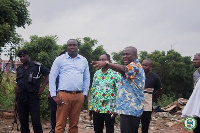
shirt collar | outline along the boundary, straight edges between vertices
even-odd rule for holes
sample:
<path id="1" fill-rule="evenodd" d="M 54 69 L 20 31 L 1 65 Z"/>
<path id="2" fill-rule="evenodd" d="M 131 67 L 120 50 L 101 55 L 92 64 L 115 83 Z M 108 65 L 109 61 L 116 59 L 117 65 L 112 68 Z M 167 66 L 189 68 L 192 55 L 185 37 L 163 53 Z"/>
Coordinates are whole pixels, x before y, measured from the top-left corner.
<path id="1" fill-rule="evenodd" d="M 103 73 L 102 68 L 100 70 L 101 74 L 103 74 L 105 75 L 111 72 L 112 71 L 109 67 L 108 70 L 104 73 Z"/>
<path id="2" fill-rule="evenodd" d="M 35 62 L 31 61 L 30 60 L 29 67 L 31 67 L 35 64 L 33 63 Z M 22 64 L 23 69 L 24 67 L 24 65 Z"/>
<path id="3" fill-rule="evenodd" d="M 66 52 L 65 55 L 66 58 L 71 58 L 69 59 L 73 58 L 69 56 L 68 52 Z M 77 56 L 74 58 L 80 58 L 80 56 L 77 52 Z"/>

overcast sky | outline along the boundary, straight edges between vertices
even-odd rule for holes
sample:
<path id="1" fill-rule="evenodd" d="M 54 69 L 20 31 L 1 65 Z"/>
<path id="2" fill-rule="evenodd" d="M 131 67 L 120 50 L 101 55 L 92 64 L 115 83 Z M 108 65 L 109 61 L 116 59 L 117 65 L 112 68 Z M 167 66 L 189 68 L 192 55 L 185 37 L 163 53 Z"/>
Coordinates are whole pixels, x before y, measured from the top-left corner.
<path id="1" fill-rule="evenodd" d="M 45 36 L 50 35 L 57 35 L 59 39 L 57 43 L 63 45 L 68 39 L 75 38 L 82 38 L 87 36 L 98 40 L 98 45 L 103 45 L 105 50 L 110 54 L 113 52 L 118 52 L 128 46 L 135 46 L 140 51 L 147 51 L 151 54 L 154 50 L 165 51 L 172 49 L 179 52 L 184 56 L 193 56 L 195 53 L 200 52 L 199 46 L 200 42 L 200 18 L 199 16 L 200 10 L 199 6 L 200 2 L 199 0 L 27 0 L 31 3 L 28 8 L 32 20 L 32 24 L 24 29 L 22 28 L 17 29 L 17 32 L 28 42 L 31 35 Z"/>

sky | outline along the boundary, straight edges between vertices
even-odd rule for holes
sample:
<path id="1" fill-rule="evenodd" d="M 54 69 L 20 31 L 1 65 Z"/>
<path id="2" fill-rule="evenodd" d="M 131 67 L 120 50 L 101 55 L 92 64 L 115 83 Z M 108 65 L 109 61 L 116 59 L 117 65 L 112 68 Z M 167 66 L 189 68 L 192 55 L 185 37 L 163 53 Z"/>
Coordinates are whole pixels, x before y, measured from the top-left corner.
<path id="1" fill-rule="evenodd" d="M 173 49 L 178 52 L 183 56 L 193 56 L 195 53 L 200 52 L 199 46 L 200 42 L 200 19 L 199 15 L 200 9 L 199 7 L 200 1 L 198 0 L 128 0 L 27 0 L 31 3 L 28 8 L 32 20 L 32 24 L 24 28 L 18 28 L 17 32 L 28 42 L 31 35 L 45 36 L 52 35 L 57 35 L 59 39 L 57 42 L 60 46 L 66 43 L 68 39 L 77 38 L 90 37 L 97 40 L 99 45 L 103 45 L 104 49 L 110 54 L 113 52 L 118 52 L 128 46 L 134 46 L 140 51 L 146 51 L 150 53 L 156 50 L 162 51 L 166 51 Z"/>

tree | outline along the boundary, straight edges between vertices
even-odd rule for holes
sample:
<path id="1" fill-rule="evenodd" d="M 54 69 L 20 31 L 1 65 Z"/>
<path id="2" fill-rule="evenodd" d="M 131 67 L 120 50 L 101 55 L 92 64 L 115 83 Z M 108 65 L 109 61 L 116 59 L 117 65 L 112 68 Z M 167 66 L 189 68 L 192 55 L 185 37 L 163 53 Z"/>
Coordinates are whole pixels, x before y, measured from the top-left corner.
<path id="1" fill-rule="evenodd" d="M 29 2 L 28 2 L 25 0 L 0 0 L 0 37 L 0 48 L 4 46 L 6 46 L 4 45 L 13 41 L 13 38 L 17 36 L 16 29 L 16 27 L 21 27 L 25 28 L 26 23 L 27 24 L 29 25 L 31 24 L 31 20 L 30 17 L 29 12 L 27 9 L 28 5 L 29 7 Z"/>
<path id="2" fill-rule="evenodd" d="M 194 68 L 192 64 L 191 57 L 185 56 L 187 57 L 182 57 L 181 54 L 173 50 L 171 50 L 166 53 L 163 51 L 155 51 L 150 54 L 149 54 L 145 51 L 141 51 L 140 54 L 140 62 L 147 58 L 151 59 L 153 61 L 153 65 L 152 70 L 160 76 L 162 82 L 163 92 L 164 94 L 168 94 L 175 95 L 176 98 L 182 97 L 187 98 L 190 96 L 193 89 L 193 82 L 192 77 L 194 70 Z"/>
<path id="3" fill-rule="evenodd" d="M 122 55 L 123 55 L 123 51 L 119 51 L 118 53 L 116 52 L 114 52 L 110 55 L 114 56 L 112 57 L 114 61 L 116 61 L 117 64 L 121 64 L 122 65 L 123 64 L 123 60 Z"/>
<path id="4" fill-rule="evenodd" d="M 163 91 L 163 94 L 173 95 L 177 98 L 181 97 L 188 98 L 189 98 L 193 89 L 193 83 L 192 76 L 195 69 L 192 64 L 191 57 L 185 56 L 187 57 L 182 57 L 181 54 L 173 50 L 167 51 L 166 55 L 165 52 L 156 50 L 154 52 L 150 53 L 146 51 L 140 51 L 139 56 L 139 60 L 141 64 L 143 60 L 148 58 L 152 60 L 153 62 L 152 71 L 153 71 L 159 75 L 161 79 Z M 117 63 L 122 64 L 122 51 L 118 52 L 119 53 L 114 52 L 112 53 L 113 57 L 113 58 Z"/>
<path id="5" fill-rule="evenodd" d="M 30 53 L 31 60 L 34 60 L 40 62 L 46 66 L 46 67 L 50 68 L 52 64 L 55 59 L 59 54 L 62 51 L 61 46 L 59 47 L 56 42 L 57 40 L 57 36 L 49 36 L 39 37 L 35 35 L 30 37 L 30 42 L 25 42 L 23 47 L 21 48 L 23 49 L 27 49 Z"/>

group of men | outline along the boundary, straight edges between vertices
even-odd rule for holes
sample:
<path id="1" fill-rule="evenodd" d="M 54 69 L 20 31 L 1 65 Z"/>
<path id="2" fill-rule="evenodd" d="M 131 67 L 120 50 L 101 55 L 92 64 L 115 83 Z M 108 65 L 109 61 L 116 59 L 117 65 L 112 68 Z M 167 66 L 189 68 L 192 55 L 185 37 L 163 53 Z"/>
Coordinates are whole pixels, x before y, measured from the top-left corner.
<path id="1" fill-rule="evenodd" d="M 120 116 L 120 127 L 121 133 L 137 133 L 138 131 L 140 120 L 142 124 L 142 132 L 147 133 L 148 131 L 152 110 L 152 101 L 159 97 L 161 90 L 161 81 L 157 74 L 151 72 L 152 60 L 146 59 L 140 64 L 137 58 L 137 48 L 129 46 L 124 49 L 123 56 L 124 65 L 120 65 L 111 63 L 109 54 L 104 54 L 100 56 L 99 61 L 92 61 L 91 63 L 97 70 L 94 75 L 92 86 L 90 90 L 89 115 L 93 115 L 94 129 L 95 133 L 103 133 L 104 123 L 105 120 L 106 132 L 109 133 L 114 133 L 114 125 L 115 117 L 118 113 Z M 67 52 L 57 57 L 54 61 L 50 71 L 40 63 L 31 61 L 27 50 L 23 50 L 19 51 L 18 55 L 23 64 L 17 69 L 17 80 L 15 103 L 18 110 L 22 133 L 30 133 L 29 126 L 29 112 L 30 112 L 34 133 L 43 133 L 40 118 L 39 101 L 41 93 L 42 93 L 49 80 L 49 87 L 50 95 L 57 106 L 56 117 L 56 126 L 54 123 L 55 133 L 63 133 L 66 125 L 67 118 L 69 118 L 69 124 L 68 133 L 78 133 L 78 126 L 79 117 L 84 100 L 88 94 L 90 82 L 90 76 L 88 62 L 86 58 L 78 54 L 78 45 L 76 39 L 71 39 L 67 41 Z M 42 74 L 46 77 L 41 87 L 40 86 L 40 78 Z M 50 132 L 53 133 L 54 129 Z"/>

